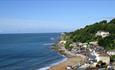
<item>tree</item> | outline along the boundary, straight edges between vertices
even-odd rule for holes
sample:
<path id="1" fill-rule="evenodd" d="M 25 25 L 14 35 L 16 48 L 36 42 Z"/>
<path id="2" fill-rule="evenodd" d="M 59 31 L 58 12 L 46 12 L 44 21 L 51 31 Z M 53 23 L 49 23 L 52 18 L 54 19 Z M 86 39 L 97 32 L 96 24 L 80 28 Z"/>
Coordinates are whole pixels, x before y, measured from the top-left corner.
<path id="1" fill-rule="evenodd" d="M 115 24 L 115 18 L 113 19 L 108 23 Z"/>
<path id="2" fill-rule="evenodd" d="M 98 23 L 107 23 L 107 20 L 103 20 Z"/>

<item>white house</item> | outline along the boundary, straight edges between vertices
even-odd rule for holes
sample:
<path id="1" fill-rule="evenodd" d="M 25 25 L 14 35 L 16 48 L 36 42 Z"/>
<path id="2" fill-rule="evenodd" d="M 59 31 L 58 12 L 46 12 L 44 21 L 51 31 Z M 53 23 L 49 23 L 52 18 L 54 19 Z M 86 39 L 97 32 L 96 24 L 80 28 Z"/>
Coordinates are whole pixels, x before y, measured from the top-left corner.
<path id="1" fill-rule="evenodd" d="M 69 45 L 75 47 L 78 45 L 76 43 L 72 43 L 72 44 Z"/>
<path id="2" fill-rule="evenodd" d="M 83 47 L 86 48 L 88 47 L 88 43 L 83 43 Z"/>
<path id="3" fill-rule="evenodd" d="M 82 46 L 83 44 L 84 43 L 78 42 L 76 42 L 77 45 Z"/>
<path id="4" fill-rule="evenodd" d="M 66 44 L 66 41 L 64 40 L 62 40 L 58 43 L 62 44 Z"/>
<path id="5" fill-rule="evenodd" d="M 91 41 L 93 42 L 89 42 L 89 44 L 96 45 L 98 45 L 98 41 Z"/>
<path id="6" fill-rule="evenodd" d="M 106 55 L 100 55 L 96 57 L 98 63 L 100 61 L 107 63 L 105 64 L 108 64 L 110 63 L 110 57 Z"/>
<path id="7" fill-rule="evenodd" d="M 107 64 L 111 63 L 110 62 L 110 56 L 107 54 L 103 52 L 95 52 L 95 54 L 97 62 L 101 61 L 106 63 Z"/>
<path id="8" fill-rule="evenodd" d="M 102 36 L 102 38 L 109 36 L 111 34 L 109 32 L 101 31 L 97 31 L 96 36 Z"/>
<path id="9" fill-rule="evenodd" d="M 115 50 L 111 50 L 113 51 L 108 51 L 107 54 L 111 56 L 111 55 L 115 55 Z"/>

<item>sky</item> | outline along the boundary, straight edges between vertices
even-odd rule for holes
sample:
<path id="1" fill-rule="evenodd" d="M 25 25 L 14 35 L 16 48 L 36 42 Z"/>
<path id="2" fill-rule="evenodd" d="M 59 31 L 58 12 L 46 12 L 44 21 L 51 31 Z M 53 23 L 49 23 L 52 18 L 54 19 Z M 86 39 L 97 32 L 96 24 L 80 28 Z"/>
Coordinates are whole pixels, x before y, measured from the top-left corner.
<path id="1" fill-rule="evenodd" d="M 110 20 L 115 17 L 115 1 L 113 0 L 0 0 L 0 33 L 36 33 L 44 33 L 61 32 L 68 32 L 73 31 L 77 29 L 86 26 L 84 25 L 89 25 L 96 22 L 104 19 L 109 20 Z"/>

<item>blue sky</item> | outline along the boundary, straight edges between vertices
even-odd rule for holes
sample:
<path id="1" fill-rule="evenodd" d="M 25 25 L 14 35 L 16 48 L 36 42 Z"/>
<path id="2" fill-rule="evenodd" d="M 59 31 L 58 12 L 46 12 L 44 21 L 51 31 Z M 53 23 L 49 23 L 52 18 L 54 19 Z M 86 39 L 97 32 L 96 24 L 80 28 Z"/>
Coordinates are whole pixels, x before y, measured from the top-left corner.
<path id="1" fill-rule="evenodd" d="M 115 17 L 115 1 L 113 0 L 0 0 L 0 33 L 33 33 L 58 32 L 63 32 L 74 31 L 74 30 L 85 26 L 93 23 L 97 21 L 99 21 L 105 19 L 109 20 Z"/>

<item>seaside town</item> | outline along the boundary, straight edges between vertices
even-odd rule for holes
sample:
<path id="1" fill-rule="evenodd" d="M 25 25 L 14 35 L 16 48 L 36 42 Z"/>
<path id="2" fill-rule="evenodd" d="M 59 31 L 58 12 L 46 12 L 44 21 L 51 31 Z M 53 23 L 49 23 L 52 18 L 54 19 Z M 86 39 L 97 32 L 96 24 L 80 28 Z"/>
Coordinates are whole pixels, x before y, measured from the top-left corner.
<path id="1" fill-rule="evenodd" d="M 0 70 L 115 70 L 115 0 L 0 0 Z"/>
<path id="2" fill-rule="evenodd" d="M 98 45 L 98 41 L 94 41 L 87 43 L 76 42 L 72 42 L 69 46 L 70 46 L 74 47 L 70 50 L 68 50 L 63 46 L 66 44 L 66 40 L 61 39 L 58 43 L 57 45 L 58 49 L 58 51 L 62 54 L 63 54 L 67 57 L 69 58 L 76 57 L 76 56 L 81 58 L 82 59 L 78 64 L 78 62 L 73 65 L 71 65 L 71 63 L 66 65 L 64 69 L 61 70 L 115 70 L 115 62 L 114 62 L 110 60 L 110 56 L 115 55 L 115 50 L 108 51 L 103 48 L 103 47 Z M 101 36 L 103 38 L 107 37 L 112 34 L 109 33 L 111 32 L 103 31 L 99 30 L 101 31 L 96 31 L 98 32 L 94 35 L 97 36 Z M 50 70 L 55 70 L 57 69 L 53 69 L 53 68 Z M 63 35 L 64 37 L 64 34 Z"/>

